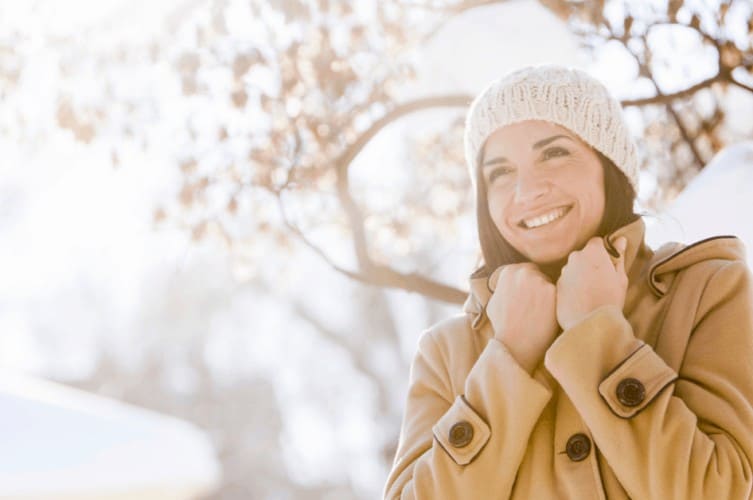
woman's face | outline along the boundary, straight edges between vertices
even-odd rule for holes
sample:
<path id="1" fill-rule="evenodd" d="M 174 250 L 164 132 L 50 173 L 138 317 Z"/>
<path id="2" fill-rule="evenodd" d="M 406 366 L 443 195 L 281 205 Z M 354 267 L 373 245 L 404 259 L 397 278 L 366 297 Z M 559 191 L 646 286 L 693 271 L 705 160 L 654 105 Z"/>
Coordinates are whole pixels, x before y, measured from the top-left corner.
<path id="1" fill-rule="evenodd" d="M 545 121 L 530 120 L 498 128 L 486 141 L 481 156 L 482 173 L 486 184 L 489 213 L 501 235 L 522 254 L 538 265 L 551 264 L 566 259 L 570 252 L 583 246 L 597 232 L 605 207 L 603 167 L 596 153 L 568 129 Z"/>

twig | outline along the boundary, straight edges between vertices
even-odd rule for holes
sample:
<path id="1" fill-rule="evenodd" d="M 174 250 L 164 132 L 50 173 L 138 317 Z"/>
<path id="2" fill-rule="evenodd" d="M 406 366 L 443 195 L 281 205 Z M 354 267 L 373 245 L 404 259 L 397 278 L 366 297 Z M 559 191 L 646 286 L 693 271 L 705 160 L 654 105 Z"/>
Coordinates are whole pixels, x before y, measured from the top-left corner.
<path id="1" fill-rule="evenodd" d="M 343 170 L 338 169 L 336 186 L 338 198 L 346 213 L 353 235 L 353 241 L 354 249 L 358 263 L 359 269 L 368 269 L 373 265 L 369 254 L 364 219 L 360 209 L 350 193 L 349 188 L 349 181 L 347 169 Z"/>
<path id="2" fill-rule="evenodd" d="M 374 264 L 369 256 L 367 239 L 362 215 L 360 209 L 350 193 L 348 169 L 354 159 L 371 139 L 386 126 L 400 118 L 413 112 L 440 107 L 466 107 L 472 99 L 469 95 L 446 95 L 419 99 L 398 105 L 374 123 L 352 144 L 337 158 L 335 162 L 337 181 L 337 191 L 339 200 L 346 212 L 353 235 L 354 250 L 361 270 L 369 270 Z"/>
<path id="3" fill-rule="evenodd" d="M 465 107 L 469 105 L 473 97 L 469 95 L 457 94 L 423 98 L 401 104 L 392 109 L 380 119 L 376 121 L 352 144 L 336 159 L 337 168 L 341 170 L 347 169 L 352 161 L 372 138 L 387 125 L 396 120 L 406 115 L 419 111 L 440 107 Z"/>
<path id="4" fill-rule="evenodd" d="M 666 108 L 675 121 L 683 139 L 687 143 L 700 169 L 707 163 L 703 159 L 695 144 L 695 141 L 690 136 L 680 117 L 674 108 L 671 103 L 667 103 Z"/>
<path id="5" fill-rule="evenodd" d="M 723 81 L 724 79 L 720 72 L 712 77 L 697 83 L 685 89 L 671 93 L 662 93 L 658 88 L 655 82 L 651 79 L 657 91 L 657 95 L 648 98 L 630 99 L 621 100 L 622 106 L 643 106 L 653 104 L 665 104 L 675 100 L 690 96 L 702 89 L 709 87 L 716 82 Z"/>
<path id="6" fill-rule="evenodd" d="M 734 78 L 730 73 L 728 81 L 733 84 L 749 92 L 753 93 L 753 87 L 747 85 Z"/>
<path id="7" fill-rule="evenodd" d="M 324 251 L 308 239 L 298 226 L 293 223 L 287 218 L 281 198 L 278 196 L 278 205 L 285 225 L 301 242 L 315 253 L 334 270 L 350 278 L 369 285 L 402 289 L 406 291 L 413 292 L 435 299 L 450 303 L 462 304 L 467 296 L 467 292 L 448 286 L 414 273 L 405 274 L 384 266 L 369 263 L 366 269 L 360 272 L 354 272 L 346 269 L 334 263 Z"/>
<path id="8" fill-rule="evenodd" d="M 278 207 L 285 226 L 306 246 L 321 258 L 326 263 L 336 271 L 352 279 L 361 280 L 357 274 L 347 270 L 334 263 L 324 251 L 308 239 L 301 229 L 288 218 L 280 195 L 276 194 L 278 202 Z"/>

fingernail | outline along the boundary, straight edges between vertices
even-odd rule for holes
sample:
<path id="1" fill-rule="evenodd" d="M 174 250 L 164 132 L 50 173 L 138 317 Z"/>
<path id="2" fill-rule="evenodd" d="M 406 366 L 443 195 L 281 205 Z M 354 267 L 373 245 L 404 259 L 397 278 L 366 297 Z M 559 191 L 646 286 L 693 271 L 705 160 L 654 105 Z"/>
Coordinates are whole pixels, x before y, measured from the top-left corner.
<path id="1" fill-rule="evenodd" d="M 616 242 L 616 246 L 618 250 L 621 254 L 626 250 L 627 244 L 627 238 L 623 236 L 623 237 L 618 238 Z"/>

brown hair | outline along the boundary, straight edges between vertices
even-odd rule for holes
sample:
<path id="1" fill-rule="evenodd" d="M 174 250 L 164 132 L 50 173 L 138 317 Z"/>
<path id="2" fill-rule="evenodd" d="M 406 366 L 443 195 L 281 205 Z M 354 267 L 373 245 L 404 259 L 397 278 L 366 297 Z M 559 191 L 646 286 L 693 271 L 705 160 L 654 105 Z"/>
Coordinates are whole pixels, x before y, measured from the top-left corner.
<path id="1" fill-rule="evenodd" d="M 500 234 L 489 213 L 488 206 L 486 182 L 481 171 L 481 162 L 479 157 L 476 167 L 477 190 L 476 195 L 477 222 L 479 239 L 483 257 L 483 264 L 472 273 L 471 277 L 475 278 L 488 276 L 498 267 L 502 265 L 523 262 L 529 260 L 519 252 Z M 633 210 L 636 193 L 626 176 L 611 160 L 598 151 L 594 150 L 600 159 L 604 173 L 605 209 L 600 225 L 596 234 L 603 237 L 618 228 L 636 220 L 639 216 Z"/>

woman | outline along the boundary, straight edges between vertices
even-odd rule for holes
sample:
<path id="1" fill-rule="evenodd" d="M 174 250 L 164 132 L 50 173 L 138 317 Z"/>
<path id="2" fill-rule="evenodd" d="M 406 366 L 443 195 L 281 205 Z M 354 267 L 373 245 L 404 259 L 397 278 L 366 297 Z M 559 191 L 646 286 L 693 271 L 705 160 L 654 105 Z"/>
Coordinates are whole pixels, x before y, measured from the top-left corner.
<path id="1" fill-rule="evenodd" d="M 734 237 L 711 238 L 686 247 L 670 243 L 654 253 L 644 242 L 644 222 L 632 211 L 638 179 L 638 158 L 619 106 L 602 85 L 582 71 L 554 66 L 526 67 L 490 84 L 474 101 L 468 113 L 465 135 L 466 156 L 476 191 L 478 225 L 484 265 L 471 276 L 471 291 L 462 315 L 441 322 L 422 334 L 411 371 L 411 380 L 397 455 L 385 488 L 385 498 L 460 499 L 748 499 L 753 488 L 753 282 L 744 262 L 743 244 Z"/>

